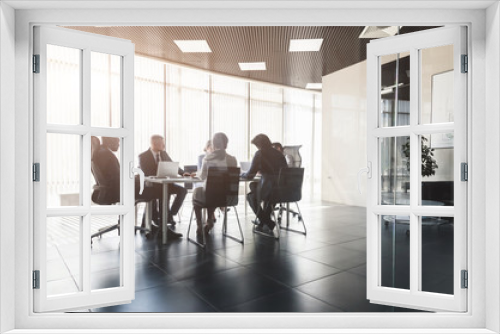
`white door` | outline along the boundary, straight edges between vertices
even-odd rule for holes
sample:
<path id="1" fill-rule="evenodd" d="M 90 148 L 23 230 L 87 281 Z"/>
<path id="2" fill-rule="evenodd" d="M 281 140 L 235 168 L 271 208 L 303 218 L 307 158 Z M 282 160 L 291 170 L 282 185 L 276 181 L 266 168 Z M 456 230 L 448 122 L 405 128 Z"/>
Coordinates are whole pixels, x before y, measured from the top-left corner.
<path id="1" fill-rule="evenodd" d="M 367 91 L 368 129 L 368 161 L 372 169 L 371 177 L 368 181 L 367 220 L 367 298 L 374 303 L 425 310 L 466 311 L 467 290 L 462 286 L 462 277 L 467 269 L 467 182 L 462 181 L 462 164 L 467 162 L 467 127 L 466 122 L 467 100 L 466 29 L 462 27 L 446 27 L 371 41 L 367 49 L 368 83 Z"/>
<path id="2" fill-rule="evenodd" d="M 129 41 L 106 37 L 60 28 L 40 26 L 34 28 L 34 163 L 39 165 L 34 187 L 34 312 L 75 310 L 130 302 L 135 296 L 134 247 L 134 180 L 129 169 L 133 160 L 133 115 L 134 45 Z M 92 136 L 107 144 L 102 149 L 115 145 L 109 152 L 119 163 L 119 175 L 114 175 L 118 181 L 118 199 L 108 205 L 98 205 L 92 201 L 93 186 L 96 182 L 91 169 L 91 140 Z M 117 238 L 100 239 L 91 244 L 91 234 L 106 226 L 118 224 L 121 228 L 115 231 Z"/>

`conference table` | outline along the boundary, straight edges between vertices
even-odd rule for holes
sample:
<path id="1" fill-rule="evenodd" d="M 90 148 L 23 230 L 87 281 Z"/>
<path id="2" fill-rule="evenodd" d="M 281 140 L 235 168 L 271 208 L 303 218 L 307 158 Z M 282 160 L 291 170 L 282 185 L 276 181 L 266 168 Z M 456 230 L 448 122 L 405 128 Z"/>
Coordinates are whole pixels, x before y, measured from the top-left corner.
<path id="1" fill-rule="evenodd" d="M 149 176 L 144 179 L 148 183 L 154 183 L 162 185 L 162 191 L 163 197 L 162 204 L 162 243 L 165 244 L 167 243 L 167 222 L 169 214 L 168 199 L 169 194 L 168 187 L 169 184 L 178 183 L 187 183 L 202 182 L 201 178 L 188 176 L 168 177 L 161 177 Z M 245 183 L 258 180 L 259 178 L 257 177 L 252 179 L 248 179 L 240 178 L 240 182 L 245 182 Z M 246 201 L 246 195 L 245 198 Z"/>

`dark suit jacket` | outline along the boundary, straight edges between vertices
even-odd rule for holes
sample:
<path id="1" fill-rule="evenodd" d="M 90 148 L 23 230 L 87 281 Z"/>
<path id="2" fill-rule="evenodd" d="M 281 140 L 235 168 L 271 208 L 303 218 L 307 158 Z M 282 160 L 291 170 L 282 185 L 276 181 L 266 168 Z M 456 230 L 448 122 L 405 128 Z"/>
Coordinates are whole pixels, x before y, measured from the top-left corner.
<path id="1" fill-rule="evenodd" d="M 92 201 L 101 205 L 107 205 L 116 203 L 120 201 L 120 165 L 118 160 L 112 151 L 102 145 L 98 150 L 94 152 L 91 167 L 92 172 L 96 181 L 96 185 L 92 195 Z"/>
<path id="2" fill-rule="evenodd" d="M 139 155 L 139 168 L 144 172 L 145 176 L 156 176 L 157 172 L 157 165 L 152 151 L 149 149 Z M 160 151 L 160 160 L 162 161 L 173 162 L 169 155 L 164 151 Z M 179 167 L 178 173 L 181 175 L 185 172 Z"/>

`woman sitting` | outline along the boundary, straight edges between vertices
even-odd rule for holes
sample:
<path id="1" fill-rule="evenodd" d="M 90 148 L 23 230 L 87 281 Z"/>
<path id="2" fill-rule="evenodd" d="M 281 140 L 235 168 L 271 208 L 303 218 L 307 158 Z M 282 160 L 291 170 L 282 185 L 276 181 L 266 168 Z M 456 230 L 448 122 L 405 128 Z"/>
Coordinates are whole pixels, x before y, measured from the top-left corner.
<path id="1" fill-rule="evenodd" d="M 214 214 L 216 207 L 207 208 L 207 223 L 203 228 L 202 215 L 202 207 L 196 204 L 196 201 L 201 202 L 205 202 L 206 181 L 209 167 L 237 167 L 237 162 L 236 158 L 226 153 L 226 151 L 228 140 L 227 136 L 223 133 L 215 133 L 212 139 L 213 152 L 207 154 L 203 160 L 201 170 L 196 174 L 203 182 L 203 186 L 195 188 L 193 192 L 193 203 L 197 224 L 197 234 L 201 235 L 204 229 L 205 233 L 207 233 L 214 227 Z"/>

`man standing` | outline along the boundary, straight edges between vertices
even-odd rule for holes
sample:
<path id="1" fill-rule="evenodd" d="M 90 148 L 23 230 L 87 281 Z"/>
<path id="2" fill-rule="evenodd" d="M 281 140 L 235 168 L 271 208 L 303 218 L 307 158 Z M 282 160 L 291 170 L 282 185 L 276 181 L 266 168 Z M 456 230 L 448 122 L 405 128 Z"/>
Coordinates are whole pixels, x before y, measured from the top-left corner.
<path id="1" fill-rule="evenodd" d="M 165 150 L 165 142 L 163 136 L 157 135 L 151 136 L 150 148 L 139 155 L 139 166 L 146 176 L 156 176 L 158 165 L 160 161 L 164 161 L 171 162 L 172 160 Z M 185 188 L 175 184 L 169 184 L 168 187 L 169 195 L 173 194 L 177 195 L 171 207 L 170 206 L 170 197 L 167 201 L 167 205 L 170 207 L 168 219 L 167 223 L 173 225 L 177 224 L 176 223 L 173 218 L 178 212 L 181 207 L 187 192 Z M 153 215 L 153 219 L 157 220 L 161 220 L 161 204 L 158 210 L 154 210 Z M 183 176 L 184 171 L 179 167 L 178 173 Z M 161 189 L 162 186 L 158 184 L 152 186 Z"/>

